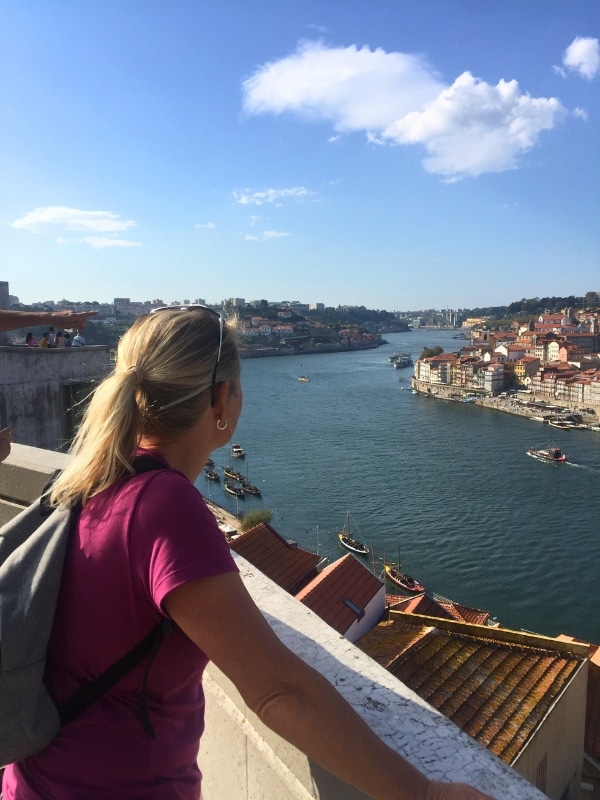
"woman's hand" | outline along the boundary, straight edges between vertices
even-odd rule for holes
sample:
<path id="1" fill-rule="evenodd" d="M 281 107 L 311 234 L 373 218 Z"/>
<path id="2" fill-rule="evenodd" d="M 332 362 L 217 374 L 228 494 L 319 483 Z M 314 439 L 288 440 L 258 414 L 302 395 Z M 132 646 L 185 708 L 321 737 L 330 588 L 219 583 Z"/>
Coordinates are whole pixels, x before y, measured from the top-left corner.
<path id="1" fill-rule="evenodd" d="M 0 462 L 4 461 L 11 452 L 12 434 L 11 430 L 7 428 L 0 430 Z"/>

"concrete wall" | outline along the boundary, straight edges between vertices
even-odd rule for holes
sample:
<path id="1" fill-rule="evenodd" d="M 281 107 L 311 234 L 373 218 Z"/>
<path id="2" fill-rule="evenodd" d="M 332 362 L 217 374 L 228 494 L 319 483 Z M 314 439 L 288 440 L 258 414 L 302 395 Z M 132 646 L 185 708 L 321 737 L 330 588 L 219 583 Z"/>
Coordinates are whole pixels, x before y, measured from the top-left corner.
<path id="1" fill-rule="evenodd" d="M 243 580 L 258 606 L 277 634 L 287 645 L 331 682 L 386 743 L 401 753 L 427 775 L 438 780 L 471 783 L 498 800 L 543 800 L 544 796 L 501 761 L 486 751 L 374 661 L 341 636 L 308 609 L 274 584 L 247 562 L 237 557 Z M 247 708 L 236 690 L 212 664 L 206 673 L 205 686 L 207 700 L 206 727 L 198 759 L 204 775 L 203 800 L 359 800 L 363 795 L 332 776 L 263 726 Z M 31 502 L 54 469 L 63 467 L 68 456 L 15 445 L 11 454 L 0 466 L 0 510 L 5 514 L 15 513 L 19 505 Z"/>
<path id="2" fill-rule="evenodd" d="M 109 353 L 107 346 L 88 346 L 81 348 L 49 349 L 10 346 L 0 348 L 0 427 L 11 427 L 15 441 L 22 444 L 59 451 L 73 434 L 73 420 L 77 413 L 76 401 L 89 393 L 91 382 L 101 378 L 110 370 Z"/>
<path id="3" fill-rule="evenodd" d="M 584 747 L 588 663 L 586 659 L 578 670 L 577 674 L 557 701 L 550 712 L 531 738 L 524 750 L 512 765 L 517 772 L 535 785 L 538 766 L 546 759 L 545 775 L 546 779 L 545 794 L 552 800 L 559 800 L 564 797 L 570 800 L 579 800 L 582 764 L 582 755 Z"/>

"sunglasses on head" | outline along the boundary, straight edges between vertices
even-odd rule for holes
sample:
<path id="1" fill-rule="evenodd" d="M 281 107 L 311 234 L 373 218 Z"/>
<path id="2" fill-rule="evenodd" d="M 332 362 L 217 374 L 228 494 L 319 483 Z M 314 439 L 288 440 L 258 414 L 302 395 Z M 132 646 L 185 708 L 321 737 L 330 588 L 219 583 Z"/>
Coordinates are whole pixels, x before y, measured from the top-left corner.
<path id="1" fill-rule="evenodd" d="M 220 361 L 223 340 L 224 324 L 224 319 L 223 314 L 203 304 L 189 304 L 180 306 L 163 306 L 152 309 L 150 313 L 152 314 L 164 311 L 170 311 L 174 310 L 183 311 L 200 311 L 205 312 L 219 321 L 219 342 L 217 355 L 212 375 L 211 384 L 211 406 L 215 405 L 215 392 L 217 371 Z"/>

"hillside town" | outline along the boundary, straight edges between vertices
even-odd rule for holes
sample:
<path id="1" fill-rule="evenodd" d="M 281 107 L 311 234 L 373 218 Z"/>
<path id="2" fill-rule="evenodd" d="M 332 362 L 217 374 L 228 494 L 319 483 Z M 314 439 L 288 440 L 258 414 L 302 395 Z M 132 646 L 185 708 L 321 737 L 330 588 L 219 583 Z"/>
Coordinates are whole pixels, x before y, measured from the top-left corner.
<path id="1" fill-rule="evenodd" d="M 600 315 L 598 311 L 582 312 L 566 309 L 560 313 L 540 315 L 526 324 L 514 322 L 509 331 L 488 328 L 485 320 L 466 320 L 462 326 L 468 330 L 469 344 L 454 353 L 442 353 L 416 360 L 413 382 L 414 389 L 420 392 L 457 399 L 472 397 L 495 397 L 506 392 L 520 390 L 544 401 L 558 401 L 571 409 L 591 407 L 600 408 Z"/>

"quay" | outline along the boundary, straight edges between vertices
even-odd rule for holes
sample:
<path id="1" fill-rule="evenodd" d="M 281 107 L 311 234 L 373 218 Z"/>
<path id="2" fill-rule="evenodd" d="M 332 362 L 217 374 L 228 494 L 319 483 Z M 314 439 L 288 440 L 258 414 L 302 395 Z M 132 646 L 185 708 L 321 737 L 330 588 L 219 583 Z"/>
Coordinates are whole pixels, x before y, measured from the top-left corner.
<path id="1" fill-rule="evenodd" d="M 476 405 L 498 411 L 533 419 L 542 416 L 551 414 L 557 416 L 568 414 L 580 414 L 585 425 L 599 425 L 600 409 L 592 413 L 563 400 L 553 400 L 546 398 L 541 398 L 525 392 L 518 392 L 505 396 L 488 396 L 481 393 L 477 396 L 473 396 L 472 390 L 464 391 L 460 387 L 444 384 L 434 384 L 416 379 L 413 375 L 411 379 L 411 388 L 419 394 L 432 399 L 454 402 L 472 402 Z"/>

